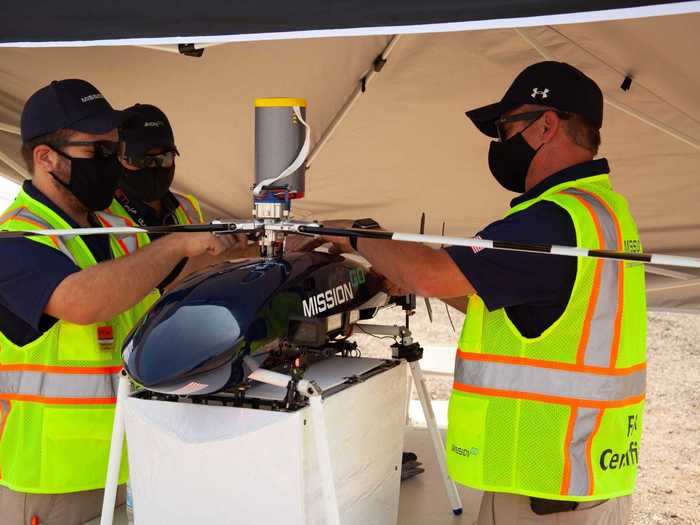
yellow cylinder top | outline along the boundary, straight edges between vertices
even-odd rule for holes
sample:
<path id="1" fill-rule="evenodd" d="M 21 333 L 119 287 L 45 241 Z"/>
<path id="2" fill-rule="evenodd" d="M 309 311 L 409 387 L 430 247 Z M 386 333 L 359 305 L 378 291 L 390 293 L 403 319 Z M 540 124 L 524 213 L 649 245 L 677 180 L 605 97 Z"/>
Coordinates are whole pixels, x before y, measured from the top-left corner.
<path id="1" fill-rule="evenodd" d="M 307 103 L 306 99 L 298 98 L 255 98 L 255 107 L 294 107 L 292 106 L 306 107 Z"/>

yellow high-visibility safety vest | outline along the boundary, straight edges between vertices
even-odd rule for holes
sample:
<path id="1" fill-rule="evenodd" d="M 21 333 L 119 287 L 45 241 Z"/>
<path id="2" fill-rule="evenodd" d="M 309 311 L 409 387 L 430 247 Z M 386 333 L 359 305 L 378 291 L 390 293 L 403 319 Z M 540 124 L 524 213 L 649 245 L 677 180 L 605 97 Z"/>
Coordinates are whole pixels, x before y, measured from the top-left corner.
<path id="1" fill-rule="evenodd" d="M 200 224 L 204 222 L 199 202 L 193 195 L 183 195 L 172 192 L 179 204 L 175 212 L 175 218 L 178 224 Z M 96 213 L 97 218 L 104 227 L 121 226 L 137 227 L 131 216 L 117 199 L 113 199 L 110 207 L 103 211 Z M 117 241 L 126 254 L 150 244 L 150 237 L 144 233 L 133 235 L 117 236 Z M 144 315 L 160 297 L 159 289 L 154 289 L 149 294 L 136 308 L 137 320 Z"/>
<path id="2" fill-rule="evenodd" d="M 179 205 L 175 212 L 178 224 L 200 224 L 205 222 L 202 214 L 200 205 L 197 199 L 192 194 L 184 195 L 173 193 L 178 201 Z"/>
<path id="3" fill-rule="evenodd" d="M 634 488 L 639 460 L 646 373 L 646 307 L 643 264 L 579 258 L 571 296 L 563 314 L 537 338 L 522 337 L 503 308 L 489 312 L 477 294 L 470 297 L 456 358 L 454 385 L 448 411 L 447 456 L 450 475 L 455 481 L 480 490 L 520 494 L 543 498 L 580 501 L 606 499 L 630 494 Z M 598 175 L 560 184 L 510 210 L 511 215 L 541 201 L 553 202 L 566 210 L 574 223 L 578 246 L 600 249 L 642 251 L 638 232 L 625 199 L 613 191 L 607 175 Z"/>
<path id="4" fill-rule="evenodd" d="M 60 320 L 35 340 L 23 346 L 17 346 L 0 332 L 0 484 L 18 492 L 39 493 L 65 493 L 103 488 L 105 481 L 121 360 L 121 344 L 136 321 L 137 306 L 106 322 L 88 325 L 79 325 Z M 71 227 L 65 220 L 49 208 L 20 190 L 16 199 L 0 219 L 0 228 L 7 230 L 66 229 Z M 37 237 L 28 239 L 61 251 L 83 269 L 97 263 L 88 246 L 80 237 Z M 110 245 L 114 258 L 126 255 L 122 243 L 110 236 Z M 122 484 L 129 476 L 124 453 L 119 479 Z"/>
<path id="5" fill-rule="evenodd" d="M 175 218 L 178 224 L 200 224 L 204 222 L 201 208 L 197 199 L 192 195 L 182 195 L 173 193 L 178 202 L 179 206 L 175 211 Z M 116 198 L 112 202 L 106 210 L 95 213 L 102 225 L 106 227 L 119 226 L 125 226 L 138 227 L 139 225 L 134 222 L 132 217 Z M 141 234 L 118 236 L 118 240 L 121 244 L 123 249 L 127 254 L 150 243 L 150 238 L 146 233 Z"/>

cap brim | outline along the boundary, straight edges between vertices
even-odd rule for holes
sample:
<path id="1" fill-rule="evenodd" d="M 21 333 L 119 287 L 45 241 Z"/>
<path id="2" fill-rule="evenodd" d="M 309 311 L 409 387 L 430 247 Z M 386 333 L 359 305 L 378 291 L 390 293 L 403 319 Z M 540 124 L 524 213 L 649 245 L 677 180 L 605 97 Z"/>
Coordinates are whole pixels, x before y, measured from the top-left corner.
<path id="1" fill-rule="evenodd" d="M 505 113 L 513 108 L 501 101 L 465 112 L 465 114 L 483 134 L 496 139 L 498 135 L 495 123 L 496 120 Z"/>
<path id="2" fill-rule="evenodd" d="M 77 131 L 93 134 L 102 134 L 118 128 L 126 116 L 124 112 L 111 109 L 90 116 L 73 123 L 68 127 Z"/>

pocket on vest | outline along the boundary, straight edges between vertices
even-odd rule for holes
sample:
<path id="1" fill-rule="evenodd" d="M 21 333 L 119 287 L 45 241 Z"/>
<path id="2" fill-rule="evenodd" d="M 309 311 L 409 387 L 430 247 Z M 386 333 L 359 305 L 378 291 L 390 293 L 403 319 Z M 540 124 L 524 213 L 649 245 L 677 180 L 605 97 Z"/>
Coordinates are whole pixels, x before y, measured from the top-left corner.
<path id="1" fill-rule="evenodd" d="M 477 485 L 483 483 L 484 448 L 486 428 L 486 418 L 490 401 L 485 398 L 480 398 L 454 391 L 449 401 L 448 416 L 448 429 L 446 439 L 446 452 L 449 472 L 453 479 L 464 484 Z"/>
<path id="2" fill-rule="evenodd" d="M 46 406 L 43 412 L 43 422 L 41 450 L 41 485 L 58 493 L 63 492 L 93 489 L 104 486 L 111 436 L 114 410 L 110 408 L 73 408 Z"/>
<path id="3" fill-rule="evenodd" d="M 90 325 L 79 325 L 63 321 L 61 321 L 59 328 L 57 357 L 60 362 L 67 363 L 75 363 L 88 362 L 92 363 L 109 362 L 112 360 L 112 350 L 104 351 L 99 350 L 98 337 L 98 327 L 96 324 Z"/>

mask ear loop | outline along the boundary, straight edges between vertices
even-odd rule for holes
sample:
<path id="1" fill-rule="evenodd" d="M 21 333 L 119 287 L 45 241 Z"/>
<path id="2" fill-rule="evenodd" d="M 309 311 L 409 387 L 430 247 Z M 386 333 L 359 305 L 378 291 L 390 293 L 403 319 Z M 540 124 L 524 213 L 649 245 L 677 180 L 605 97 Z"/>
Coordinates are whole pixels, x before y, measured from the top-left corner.
<path id="1" fill-rule="evenodd" d="M 52 170 L 48 172 L 52 177 L 53 179 L 70 192 L 70 187 L 69 185 L 70 181 L 67 183 L 60 179 Z M 72 162 L 73 158 L 50 144 L 47 144 L 51 149 L 53 151 L 58 155 Z"/>
<path id="2" fill-rule="evenodd" d="M 514 135 L 509 139 L 507 140 L 510 140 L 516 136 L 521 135 L 530 127 L 542 117 L 545 113 L 544 111 L 540 116 L 533 120 L 519 132 Z M 538 148 L 534 149 L 534 153 L 532 158 L 534 161 L 534 158 L 540 150 L 546 143 L 547 142 L 543 142 Z M 525 140 L 523 136 L 523 140 Z"/>

